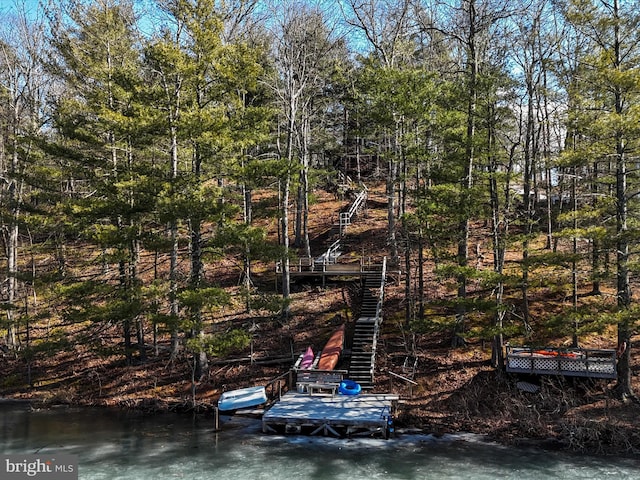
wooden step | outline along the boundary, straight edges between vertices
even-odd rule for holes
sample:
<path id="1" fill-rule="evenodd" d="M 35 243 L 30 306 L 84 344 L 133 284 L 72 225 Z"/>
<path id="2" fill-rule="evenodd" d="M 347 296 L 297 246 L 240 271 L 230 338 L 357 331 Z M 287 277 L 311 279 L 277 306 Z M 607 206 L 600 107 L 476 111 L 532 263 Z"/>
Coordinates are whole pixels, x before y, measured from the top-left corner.
<path id="1" fill-rule="evenodd" d="M 351 357 L 352 361 L 357 360 L 368 359 L 368 361 L 371 361 L 371 357 L 373 356 L 373 353 L 370 349 L 369 351 L 363 350 L 354 350 L 356 351 L 352 351 L 352 353 Z"/>
<path id="2" fill-rule="evenodd" d="M 360 366 L 365 365 L 369 365 L 369 367 L 372 363 L 372 359 L 370 355 L 368 358 L 352 358 L 350 362 L 350 365 L 354 366 L 356 365 Z"/>
<path id="3" fill-rule="evenodd" d="M 374 343 L 376 339 L 374 333 L 369 333 L 371 334 L 360 334 L 356 337 L 355 335 L 352 343 L 354 344 L 363 345 L 371 345 Z"/>
<path id="4" fill-rule="evenodd" d="M 357 351 L 352 354 L 351 358 L 351 362 L 357 362 L 368 361 L 370 364 L 373 356 L 371 351 Z"/>
<path id="5" fill-rule="evenodd" d="M 371 356 L 373 352 L 373 345 L 370 343 L 366 344 L 363 344 L 353 345 L 351 351 L 351 355 L 352 357 L 357 356 L 362 356 L 366 355 Z"/>
<path id="6" fill-rule="evenodd" d="M 369 361 L 352 361 L 350 370 L 367 371 L 371 370 L 372 366 L 372 363 L 370 358 Z"/>

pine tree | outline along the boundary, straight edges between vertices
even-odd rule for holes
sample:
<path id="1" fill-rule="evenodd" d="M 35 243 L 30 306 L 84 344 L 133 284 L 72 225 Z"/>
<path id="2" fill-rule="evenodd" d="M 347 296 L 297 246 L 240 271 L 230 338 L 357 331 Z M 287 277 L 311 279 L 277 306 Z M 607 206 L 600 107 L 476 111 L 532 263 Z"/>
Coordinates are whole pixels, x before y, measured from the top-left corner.
<path id="1" fill-rule="evenodd" d="M 55 122 L 68 158 L 72 161 L 69 175 L 85 184 L 88 191 L 94 190 L 94 194 L 76 198 L 74 208 L 81 221 L 86 238 L 103 251 L 103 272 L 109 274 L 108 265 L 113 262 L 117 265 L 118 288 L 110 293 L 116 319 L 122 325 L 125 352 L 128 362 L 132 361 L 131 334 L 135 327 L 140 360 L 145 359 L 143 314 L 140 301 L 141 283 L 138 272 L 140 244 L 143 231 L 142 220 L 153 206 L 155 193 L 150 177 L 154 170 L 140 159 L 141 128 L 138 118 L 141 107 L 136 91 L 140 84 L 139 50 L 132 3 L 126 1 L 105 0 L 97 4 L 86 4 L 78 0 L 69 0 L 52 19 L 51 43 L 54 50 L 49 68 L 63 83 L 65 89 L 55 102 Z"/>
<path id="2" fill-rule="evenodd" d="M 634 329 L 634 318 L 630 285 L 631 251 L 634 237 L 630 214 L 637 209 L 637 187 L 630 172 L 629 165 L 636 161 L 633 154 L 637 148 L 637 139 L 640 134 L 637 105 L 640 93 L 640 76 L 638 72 L 640 64 L 640 12 L 634 3 L 617 0 L 609 2 L 583 0 L 567 2 L 567 19 L 590 41 L 591 49 L 583 60 L 585 68 L 582 74 L 588 82 L 581 83 L 586 89 L 581 92 L 580 99 L 584 113 L 578 126 L 579 132 L 586 134 L 591 140 L 585 153 L 591 158 L 612 159 L 615 189 L 613 195 L 615 221 L 616 291 L 619 321 L 618 326 L 618 390 L 623 398 L 634 397 L 631 381 L 630 364 L 631 335 Z"/>
<path id="3" fill-rule="evenodd" d="M 147 66 L 152 83 L 149 92 L 159 132 L 165 139 L 164 144 L 169 146 L 170 172 L 162 202 L 163 216 L 169 224 L 171 251 L 169 298 L 171 307 L 173 356 L 177 355 L 180 331 L 184 331 L 189 339 L 187 343 L 194 354 L 194 379 L 198 379 L 208 371 L 204 307 L 210 308 L 228 301 L 227 297 L 219 294 L 205 277 L 204 266 L 205 251 L 211 251 L 218 242 L 216 237 L 227 230 L 226 226 L 235 221 L 237 206 L 228 195 L 225 183 L 229 178 L 234 179 L 246 152 L 263 139 L 268 110 L 250 105 L 251 98 L 257 95 L 262 68 L 258 61 L 259 51 L 245 44 L 225 42 L 225 24 L 215 1 L 175 0 L 164 5 L 176 27 L 150 42 L 146 52 Z M 184 285 L 177 281 L 179 260 L 178 238 L 183 235 L 189 238 L 189 279 Z M 212 238 L 204 238 L 203 231 L 206 224 L 213 231 Z M 181 316 L 180 309 L 186 311 L 186 317 Z M 188 305 L 183 302 L 183 298 L 190 298 Z M 183 234 L 182 226 L 186 227 L 187 233 Z"/>

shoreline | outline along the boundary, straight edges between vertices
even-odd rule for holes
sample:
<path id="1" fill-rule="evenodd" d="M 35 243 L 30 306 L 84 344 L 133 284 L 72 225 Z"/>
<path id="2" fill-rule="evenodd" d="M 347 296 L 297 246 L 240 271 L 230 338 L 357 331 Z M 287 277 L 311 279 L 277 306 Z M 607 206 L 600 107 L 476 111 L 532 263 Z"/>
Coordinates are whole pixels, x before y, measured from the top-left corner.
<path id="1" fill-rule="evenodd" d="M 582 456 L 599 457 L 637 458 L 637 452 L 614 452 L 607 449 L 597 448 L 578 451 L 571 449 L 567 439 L 552 437 L 518 437 L 508 438 L 500 437 L 489 431 L 445 430 L 432 431 L 417 425 L 396 425 L 395 434 L 387 440 L 371 437 L 349 437 L 339 438 L 327 436 L 281 435 L 289 438 L 312 439 L 328 439 L 348 442 L 358 438 L 388 442 L 410 442 L 412 438 L 422 442 L 447 443 L 464 442 L 498 446 L 506 448 L 532 449 L 536 451 L 543 451 Z M 145 401 L 143 406 L 139 405 L 135 406 L 118 404 L 97 403 L 85 404 L 80 402 L 74 403 L 53 402 L 35 398 L 6 397 L 0 397 L 0 406 L 26 406 L 32 410 L 55 409 L 77 409 L 88 410 L 95 409 L 108 412 L 138 415 L 145 417 L 160 417 L 164 415 L 172 415 L 183 417 L 188 415 L 197 416 L 213 421 L 215 406 L 209 403 L 201 403 L 197 409 L 189 408 L 172 408 L 172 403 L 156 399 L 152 402 Z M 269 437 L 268 433 L 264 435 L 258 425 L 261 420 L 253 415 L 234 415 L 220 414 L 220 422 L 218 432 L 238 428 L 237 422 L 244 430 L 251 424 L 255 424 L 256 431 L 251 433 Z M 151 403 L 156 407 L 163 406 L 152 410 L 148 408 Z M 174 407 L 184 407 L 184 404 L 174 403 Z"/>
<path id="2" fill-rule="evenodd" d="M 40 453 L 44 455 L 64 453 L 78 455 L 78 465 L 83 479 L 98 478 L 140 479 L 176 477 L 209 480 L 220 478 L 250 479 L 255 478 L 291 479 L 296 478 L 361 478 L 381 480 L 398 480 L 410 478 L 434 478 L 447 479 L 474 478 L 493 479 L 505 477 L 533 480 L 541 477 L 564 478 L 569 471 L 585 478 L 603 478 L 613 472 L 619 473 L 619 478 L 634 478 L 640 469 L 640 461 L 620 458 L 566 454 L 558 452 L 547 452 L 531 447 L 518 448 L 501 445 L 481 435 L 461 433 L 438 436 L 402 430 L 395 439 L 356 437 L 344 439 L 320 436 L 280 435 L 262 434 L 259 419 L 235 417 L 226 422 L 221 430 L 214 430 L 211 419 L 200 416 L 174 414 L 137 416 L 132 410 L 114 414 L 92 408 L 76 410 L 71 406 L 61 409 L 29 411 L 20 405 L 3 408 L 3 427 L 6 433 L 2 451 L 9 454 Z"/>

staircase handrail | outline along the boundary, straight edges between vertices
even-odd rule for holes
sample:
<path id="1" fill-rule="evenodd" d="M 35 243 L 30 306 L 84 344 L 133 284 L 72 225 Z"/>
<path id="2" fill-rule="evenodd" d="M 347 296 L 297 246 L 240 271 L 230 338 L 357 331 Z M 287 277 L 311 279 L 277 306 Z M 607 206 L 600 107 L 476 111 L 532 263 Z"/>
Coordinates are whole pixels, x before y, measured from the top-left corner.
<path id="1" fill-rule="evenodd" d="M 340 239 L 335 240 L 323 254 L 318 257 L 315 261 L 317 263 L 328 264 L 332 264 L 336 263 L 337 255 L 333 255 L 339 250 L 340 246 Z"/>
<path id="2" fill-rule="evenodd" d="M 340 233 L 342 234 L 345 227 L 351 224 L 352 219 L 356 214 L 362 205 L 366 201 L 367 195 L 367 191 L 365 186 L 358 194 L 351 205 L 347 212 L 341 212 L 339 221 L 340 229 Z"/>
<path id="3" fill-rule="evenodd" d="M 361 190 L 358 194 L 351 206 L 349 210 L 349 218 L 353 217 L 362 204 L 366 199 L 367 195 L 367 191 L 365 190 Z"/>
<path id="4" fill-rule="evenodd" d="M 338 171 L 338 179 L 345 184 L 349 184 L 353 183 L 353 180 L 347 175 L 341 171 Z"/>
<path id="5" fill-rule="evenodd" d="M 376 315 L 375 319 L 376 325 L 382 322 L 382 311 L 384 299 L 384 289 L 386 281 L 386 265 L 387 257 L 383 257 L 381 277 L 381 284 L 379 289 L 377 306 L 376 307 Z"/>

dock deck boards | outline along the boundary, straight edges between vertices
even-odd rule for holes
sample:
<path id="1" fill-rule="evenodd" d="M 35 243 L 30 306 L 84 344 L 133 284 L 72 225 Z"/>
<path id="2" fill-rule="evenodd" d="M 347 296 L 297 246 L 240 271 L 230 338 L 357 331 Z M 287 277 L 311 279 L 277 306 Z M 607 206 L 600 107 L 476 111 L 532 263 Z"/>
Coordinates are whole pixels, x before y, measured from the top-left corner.
<path id="1" fill-rule="evenodd" d="M 347 395 L 312 395 L 295 392 L 288 392 L 264 414 L 262 419 L 264 432 L 276 432 L 280 431 L 300 433 L 303 428 L 307 428 L 312 435 L 321 433 L 338 436 L 354 434 L 358 432 L 387 435 L 388 422 L 392 415 L 394 404 L 400 398 L 396 395 L 386 395 L 364 394 L 351 396 Z"/>

